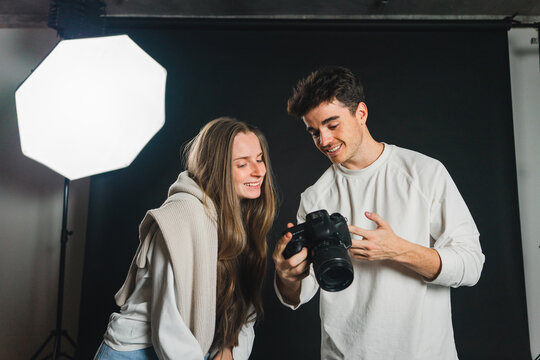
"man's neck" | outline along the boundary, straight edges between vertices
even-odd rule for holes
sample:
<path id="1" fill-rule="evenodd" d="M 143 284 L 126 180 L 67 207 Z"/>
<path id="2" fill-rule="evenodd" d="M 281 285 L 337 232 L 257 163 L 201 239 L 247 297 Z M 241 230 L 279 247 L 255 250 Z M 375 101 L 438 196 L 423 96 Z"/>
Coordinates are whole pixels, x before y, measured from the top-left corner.
<path id="1" fill-rule="evenodd" d="M 364 143 L 355 157 L 346 162 L 342 163 L 343 166 L 349 169 L 354 170 L 360 170 L 366 168 L 372 164 L 380 157 L 384 150 L 385 144 L 376 141 L 371 137 L 369 137 Z"/>

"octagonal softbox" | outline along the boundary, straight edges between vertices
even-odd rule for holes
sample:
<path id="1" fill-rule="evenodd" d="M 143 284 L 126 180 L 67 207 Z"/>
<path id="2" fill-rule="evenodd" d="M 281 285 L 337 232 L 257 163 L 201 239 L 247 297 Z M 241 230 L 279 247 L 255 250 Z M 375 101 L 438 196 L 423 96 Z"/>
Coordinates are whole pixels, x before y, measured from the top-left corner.
<path id="1" fill-rule="evenodd" d="M 72 180 L 125 167 L 131 164 L 141 150 L 163 125 L 165 120 L 165 94 L 166 70 L 126 35 L 67 40 L 61 41 L 23 83 L 17 88 L 15 96 L 22 153 Z"/>

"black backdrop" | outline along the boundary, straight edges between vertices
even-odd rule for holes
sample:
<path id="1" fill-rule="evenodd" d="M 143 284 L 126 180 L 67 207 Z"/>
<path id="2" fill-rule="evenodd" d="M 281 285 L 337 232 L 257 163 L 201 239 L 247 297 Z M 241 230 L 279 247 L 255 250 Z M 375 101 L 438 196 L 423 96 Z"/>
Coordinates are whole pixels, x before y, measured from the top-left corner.
<path id="1" fill-rule="evenodd" d="M 348 66 L 360 75 L 365 85 L 369 112 L 368 125 L 375 139 L 419 151 L 442 161 L 453 176 L 477 223 L 486 260 L 481 280 L 475 287 L 452 289 L 453 318 L 456 342 L 460 359 L 530 359 L 522 264 L 506 30 L 471 28 L 405 31 L 324 26 L 260 26 L 256 24 L 207 26 L 203 25 L 117 28 L 111 32 L 125 32 L 168 70 L 165 124 L 129 168 L 92 177 L 77 355 L 77 359 L 91 359 L 101 340 L 110 313 L 117 310 L 112 297 L 122 283 L 137 245 L 138 225 L 147 209 L 159 206 L 166 196 L 167 189 L 181 170 L 180 148 L 207 121 L 222 115 L 232 116 L 259 126 L 269 139 L 272 164 L 281 194 L 281 207 L 269 243 L 271 251 L 285 222 L 294 221 L 300 193 L 315 181 L 329 165 L 327 159 L 315 149 L 301 122 L 286 115 L 286 102 L 296 81 L 318 67 L 331 64 Z M 279 304 L 272 289 L 273 264 L 270 257 L 264 293 L 266 318 L 256 329 L 256 338 L 251 359 L 319 359 L 320 332 L 317 299 L 293 312 Z"/>

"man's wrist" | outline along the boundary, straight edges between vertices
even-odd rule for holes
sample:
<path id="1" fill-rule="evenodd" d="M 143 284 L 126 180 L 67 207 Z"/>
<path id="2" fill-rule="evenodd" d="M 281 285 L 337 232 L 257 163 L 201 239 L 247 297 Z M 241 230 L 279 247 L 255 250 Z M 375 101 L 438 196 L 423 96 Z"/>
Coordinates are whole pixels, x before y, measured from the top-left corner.
<path id="1" fill-rule="evenodd" d="M 411 264 L 415 257 L 414 253 L 417 249 L 416 248 L 417 244 L 415 244 L 407 240 L 397 236 L 397 243 L 398 245 L 396 249 L 394 249 L 396 255 L 393 258 L 393 260 L 401 264 L 406 265 Z"/>
<path id="2" fill-rule="evenodd" d="M 284 278 L 280 276 L 278 272 L 276 271 L 275 275 L 277 287 L 284 301 L 289 304 L 295 306 L 299 304 L 300 300 L 301 284 L 302 280 L 289 280 Z"/>
<path id="3" fill-rule="evenodd" d="M 393 259 L 397 262 L 421 275 L 429 281 L 431 281 L 437 277 L 441 270 L 441 258 L 437 251 L 431 248 L 410 242 L 401 238 L 399 254 Z"/>

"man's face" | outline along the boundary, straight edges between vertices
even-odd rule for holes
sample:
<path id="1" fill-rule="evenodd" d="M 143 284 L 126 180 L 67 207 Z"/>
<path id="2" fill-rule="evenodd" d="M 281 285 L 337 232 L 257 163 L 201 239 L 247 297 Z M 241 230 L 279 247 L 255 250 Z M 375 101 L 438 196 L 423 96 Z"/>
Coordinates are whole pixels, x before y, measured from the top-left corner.
<path id="1" fill-rule="evenodd" d="M 361 153 L 364 136 L 365 123 L 367 119 L 367 106 L 362 102 L 360 103 L 354 114 L 343 104 L 335 98 L 333 101 L 322 103 L 307 113 L 303 118 L 308 131 L 312 136 L 314 142 L 318 149 L 330 159 L 334 163 L 339 163 L 350 169 L 361 169 Z"/>

